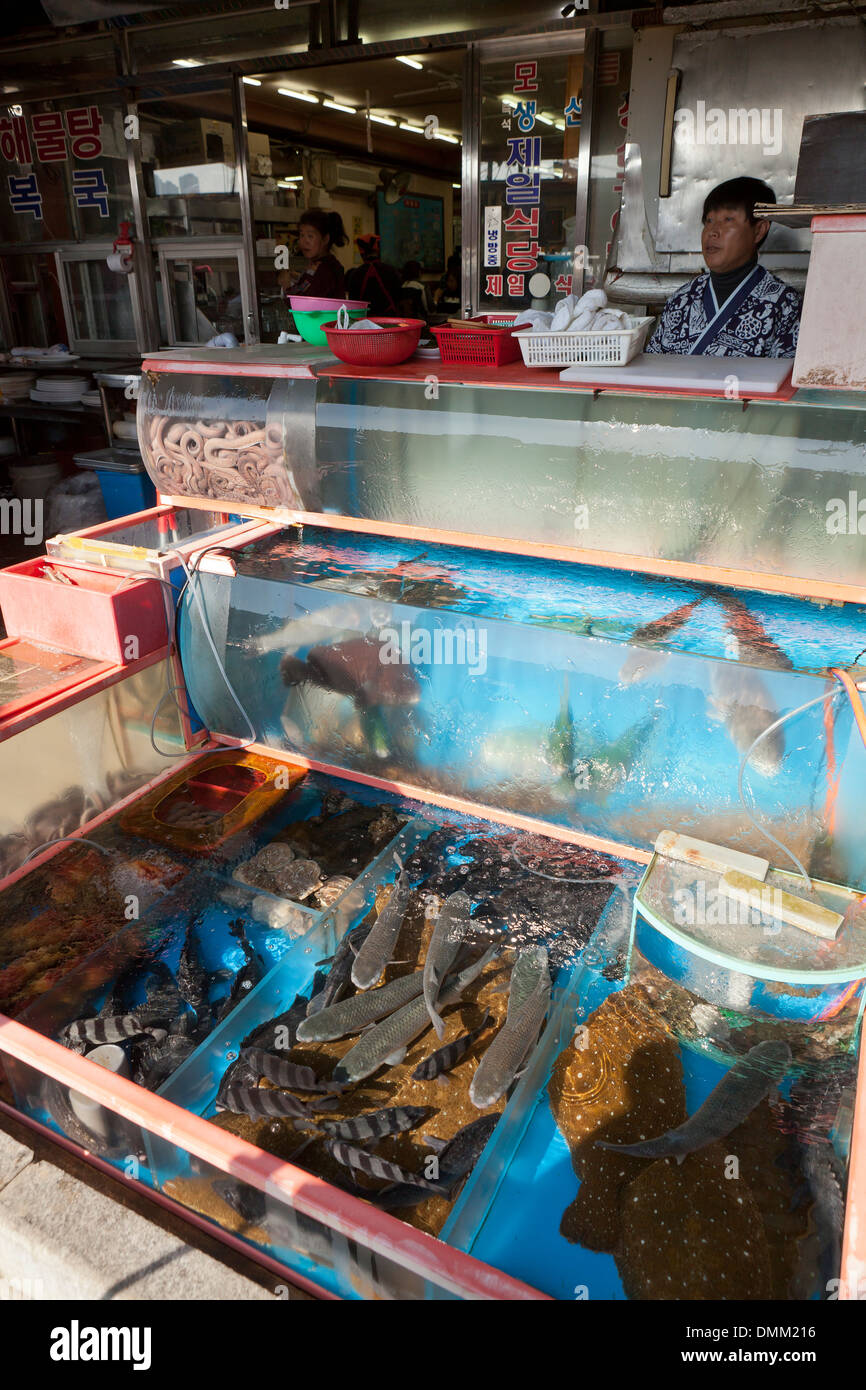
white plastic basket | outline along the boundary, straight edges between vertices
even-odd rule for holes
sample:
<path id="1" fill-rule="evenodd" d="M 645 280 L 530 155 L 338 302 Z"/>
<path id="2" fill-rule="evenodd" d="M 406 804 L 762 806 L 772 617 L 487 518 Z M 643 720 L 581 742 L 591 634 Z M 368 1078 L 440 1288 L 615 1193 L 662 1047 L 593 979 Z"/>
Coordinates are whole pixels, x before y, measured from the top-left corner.
<path id="1" fill-rule="evenodd" d="M 563 331 L 536 332 L 529 329 L 517 331 L 513 336 L 520 344 L 525 364 L 531 367 L 562 367 L 581 364 L 590 364 L 602 367 L 625 365 L 642 350 L 653 320 L 651 316 L 630 319 L 630 326 L 624 329 L 570 333 Z"/>

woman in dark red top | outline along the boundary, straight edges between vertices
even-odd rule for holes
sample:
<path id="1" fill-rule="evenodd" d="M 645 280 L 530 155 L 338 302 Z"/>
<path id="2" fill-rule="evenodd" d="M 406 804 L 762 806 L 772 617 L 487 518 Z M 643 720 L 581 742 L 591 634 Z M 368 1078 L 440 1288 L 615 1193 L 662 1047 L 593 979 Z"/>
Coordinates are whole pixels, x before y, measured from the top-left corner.
<path id="1" fill-rule="evenodd" d="M 329 298 L 345 298 L 345 277 L 343 269 L 331 248 L 347 245 L 347 239 L 340 214 L 335 211 L 327 212 L 321 209 L 310 209 L 301 214 L 299 221 L 298 247 L 308 264 L 300 276 L 286 271 L 280 272 L 279 281 L 286 295 L 302 295 Z"/>

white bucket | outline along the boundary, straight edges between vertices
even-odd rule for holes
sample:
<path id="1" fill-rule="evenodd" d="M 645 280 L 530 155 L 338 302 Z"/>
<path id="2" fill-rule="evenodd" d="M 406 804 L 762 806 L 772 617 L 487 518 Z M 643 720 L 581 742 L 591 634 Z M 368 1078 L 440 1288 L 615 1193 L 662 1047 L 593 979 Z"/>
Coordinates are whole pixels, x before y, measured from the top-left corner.
<path id="1" fill-rule="evenodd" d="M 19 498 L 41 499 L 44 501 L 50 488 L 62 479 L 62 470 L 59 464 L 53 461 L 41 463 L 24 462 L 9 465 L 9 476 Z"/>

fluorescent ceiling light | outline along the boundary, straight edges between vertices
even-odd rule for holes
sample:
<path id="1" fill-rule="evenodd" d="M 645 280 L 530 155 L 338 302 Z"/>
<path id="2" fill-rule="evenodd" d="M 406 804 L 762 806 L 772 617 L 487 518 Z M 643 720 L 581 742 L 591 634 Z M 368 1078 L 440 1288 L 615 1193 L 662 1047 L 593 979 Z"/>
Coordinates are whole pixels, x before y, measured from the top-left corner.
<path id="1" fill-rule="evenodd" d="M 423 65 L 413 58 L 406 56 L 398 56 L 396 60 L 416 70 L 423 70 Z"/>
<path id="2" fill-rule="evenodd" d="M 322 103 L 325 107 L 343 112 L 349 114 L 357 114 L 356 108 L 331 100 L 327 99 Z"/>
<path id="3" fill-rule="evenodd" d="M 517 107 L 518 103 L 513 97 L 507 96 L 501 97 L 501 104 L 509 107 L 513 109 Z"/>
<path id="4" fill-rule="evenodd" d="M 257 86 L 261 86 L 262 84 L 261 80 L 253 77 L 244 76 L 242 80 L 245 84 L 250 85 Z"/>
<path id="5" fill-rule="evenodd" d="M 173 60 L 173 65 L 184 67 L 193 67 L 202 65 L 199 60 L 184 58 Z"/>
<path id="6" fill-rule="evenodd" d="M 458 191 L 461 187 L 461 184 L 459 183 L 452 183 L 452 189 L 458 189 Z"/>
<path id="7" fill-rule="evenodd" d="M 549 126 L 555 126 L 555 122 L 554 119 L 542 114 L 538 113 L 536 115 L 536 120 Z"/>
<path id="8" fill-rule="evenodd" d="M 557 120 L 553 122 L 555 128 L 559 130 L 565 130 L 565 122 L 562 120 Z"/>
<path id="9" fill-rule="evenodd" d="M 457 145 L 460 143 L 458 137 L 440 131 L 436 131 L 433 138 Z"/>
<path id="10" fill-rule="evenodd" d="M 397 127 L 397 122 L 392 118 L 379 115 L 371 114 L 369 119 L 374 122 L 393 127 Z"/>
<path id="11" fill-rule="evenodd" d="M 279 88 L 278 90 L 280 94 L 314 104 L 318 104 L 319 99 L 316 97 L 307 93 L 291 89 Z"/>
<path id="12" fill-rule="evenodd" d="M 420 127 L 409 123 L 404 123 L 398 128 L 422 135 L 426 134 L 425 133 L 424 127 Z"/>
<path id="13" fill-rule="evenodd" d="M 282 176 L 279 181 L 279 185 L 282 186 L 295 183 L 303 180 L 303 174 L 292 176 Z"/>

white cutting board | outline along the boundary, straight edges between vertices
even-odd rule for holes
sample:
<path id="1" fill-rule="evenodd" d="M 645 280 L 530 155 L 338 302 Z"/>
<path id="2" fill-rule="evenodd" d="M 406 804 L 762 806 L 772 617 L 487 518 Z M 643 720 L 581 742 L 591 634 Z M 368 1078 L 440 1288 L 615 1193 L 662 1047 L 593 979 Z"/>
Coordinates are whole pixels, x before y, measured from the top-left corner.
<path id="1" fill-rule="evenodd" d="M 615 386 L 619 385 L 700 391 L 711 390 L 723 392 L 732 385 L 729 379 L 736 376 L 736 388 L 739 395 L 775 394 L 791 373 L 793 362 L 791 358 L 719 357 L 702 355 L 656 354 L 642 353 L 623 366 L 601 367 L 596 364 L 582 364 L 569 367 L 560 372 L 560 380 L 567 383 Z"/>

